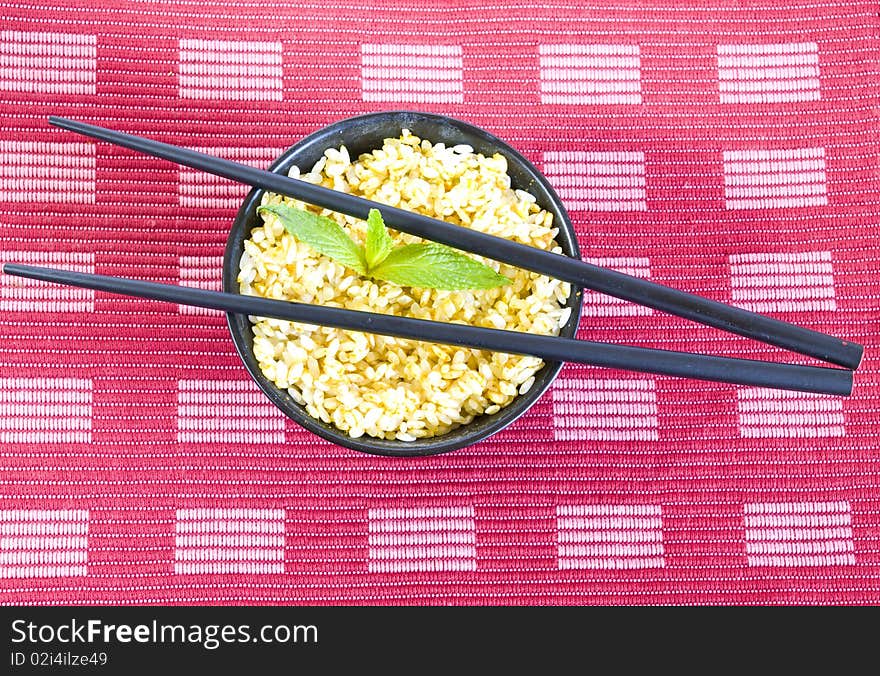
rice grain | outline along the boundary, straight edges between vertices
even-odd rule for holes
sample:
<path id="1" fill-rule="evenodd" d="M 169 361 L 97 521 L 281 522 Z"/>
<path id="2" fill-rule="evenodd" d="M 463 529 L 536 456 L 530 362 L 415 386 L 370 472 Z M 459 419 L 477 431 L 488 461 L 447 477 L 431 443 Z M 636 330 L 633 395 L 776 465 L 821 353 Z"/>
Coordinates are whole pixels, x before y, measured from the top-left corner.
<path id="1" fill-rule="evenodd" d="M 254 353 L 264 374 L 305 408 L 308 413 L 355 437 L 366 436 L 409 441 L 443 434 L 482 415 L 495 413 L 531 388 L 543 363 L 539 358 L 475 350 L 251 316 L 254 334 Z M 243 294 L 555 336 L 571 315 L 564 305 L 570 293 L 570 284 L 477 256 L 471 255 L 511 279 L 510 285 L 489 290 L 453 291 L 405 287 L 364 277 L 292 238 L 274 215 L 268 214 L 245 242 L 238 281 Z M 504 156 L 485 157 L 464 144 L 450 148 L 421 139 L 404 129 L 399 139 L 386 139 L 382 148 L 362 155 L 353 163 L 346 148 L 330 148 L 306 174 L 293 166 L 289 176 L 547 250 L 561 252 L 551 214 L 539 208 L 533 195 L 511 188 Z M 299 208 L 308 208 L 336 220 L 356 242 L 364 243 L 367 223 L 351 217 L 312 207 L 291 198 L 266 193 L 263 204 L 285 202 Z M 395 246 L 423 241 L 418 238 L 389 229 Z"/>

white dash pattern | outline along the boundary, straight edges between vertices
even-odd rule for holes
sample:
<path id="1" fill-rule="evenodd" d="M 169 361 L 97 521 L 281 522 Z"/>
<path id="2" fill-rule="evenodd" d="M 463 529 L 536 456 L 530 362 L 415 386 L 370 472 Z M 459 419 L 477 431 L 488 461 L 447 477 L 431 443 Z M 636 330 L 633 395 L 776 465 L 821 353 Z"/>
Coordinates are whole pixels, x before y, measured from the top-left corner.
<path id="1" fill-rule="evenodd" d="M 82 576 L 87 575 L 89 511 L 85 510 L 67 509 L 55 510 L 37 509 L 0 510 L 0 578 L 36 578 Z"/>
<path id="2" fill-rule="evenodd" d="M 216 291 L 220 291 L 222 287 L 222 272 L 223 258 L 219 256 L 179 256 L 179 285 L 188 287 Z M 222 315 L 222 311 L 186 305 L 178 305 L 178 314 L 197 315 Z"/>
<path id="3" fill-rule="evenodd" d="M 0 378 L 0 443 L 6 444 L 27 443 L 45 444 L 88 443 L 92 442 L 93 384 L 91 379 L 67 378 L 11 378 Z"/>
<path id="4" fill-rule="evenodd" d="M 621 317 L 649 315 L 653 312 L 651 308 L 597 292 L 585 291 L 582 317 Z M 651 274 L 649 258 L 643 257 L 606 257 L 604 258 L 585 258 L 585 261 L 597 266 L 614 270 L 635 277 L 643 279 L 650 279 Z"/>
<path id="5" fill-rule="evenodd" d="M 185 380 L 178 380 L 178 394 L 177 441 L 183 443 L 219 443 L 278 444 L 284 442 L 285 417 L 265 396 L 251 380 Z"/>
<path id="6" fill-rule="evenodd" d="M 1 31 L 0 36 L 0 90 L 34 94 L 53 94 L 94 95 L 96 91 L 97 40 L 95 35 L 67 33 Z"/>
<path id="7" fill-rule="evenodd" d="M 369 509 L 369 572 L 448 571 L 476 571 L 476 532 L 473 506 L 461 507 L 380 508 Z"/>
<path id="8" fill-rule="evenodd" d="M 596 504 L 592 505 L 557 505 L 557 563 L 560 570 L 581 569 L 627 569 L 660 568 L 665 567 L 665 554 L 662 530 L 662 511 L 660 505 L 611 505 Z"/>
<path id="9" fill-rule="evenodd" d="M 810 42 L 800 43 L 762 44 L 731 44 L 717 45 L 717 56 L 720 102 L 735 104 L 787 103 L 819 100 L 821 96 L 818 44 Z"/>
<path id="10" fill-rule="evenodd" d="M 361 78 L 362 100 L 372 102 L 451 103 L 463 103 L 463 66 L 461 46 L 452 45 L 376 44 L 361 44 Z"/>
<path id="11" fill-rule="evenodd" d="M 45 282 L 27 280 L 3 274 L 0 278 L 0 311 L 15 312 L 43 312 L 47 313 L 90 312 L 94 310 L 95 293 L 93 290 L 62 286 Z M 95 258 L 93 253 L 37 251 L 7 251 L 0 252 L 4 262 L 52 267 L 67 270 L 89 273 L 95 273 Z"/>
<path id="12" fill-rule="evenodd" d="M 727 209 L 768 209 L 818 206 L 828 204 L 825 149 L 821 147 L 794 149 L 760 149 L 723 151 L 725 201 Z"/>
<path id="13" fill-rule="evenodd" d="M 854 565 L 855 561 L 852 526 L 851 505 L 846 501 L 817 502 L 745 503 L 744 508 L 746 551 L 749 566 L 781 566 L 790 567 Z"/>
<path id="14" fill-rule="evenodd" d="M 651 379 L 586 379 L 571 377 L 561 377 L 553 384 L 552 398 L 555 439 L 559 441 L 652 441 L 658 439 L 658 414 L 655 381 Z"/>
<path id="15" fill-rule="evenodd" d="M 281 101 L 283 97 L 283 70 L 281 42 L 229 41 L 193 39 L 179 39 L 179 62 L 178 89 L 180 98 L 219 100 L 254 101 L 258 100 Z"/>
<path id="16" fill-rule="evenodd" d="M 742 388 L 737 390 L 737 401 L 740 436 L 744 438 L 808 438 L 841 437 L 845 435 L 843 404 L 839 397 L 802 392 L 776 390 L 761 388 Z"/>
<path id="17" fill-rule="evenodd" d="M 181 166 L 178 170 L 178 204 L 182 207 L 203 208 L 215 210 L 226 209 L 237 209 L 250 188 L 239 183 L 205 172 Z M 281 149 L 268 147 L 191 147 L 195 151 L 231 160 L 260 169 L 265 169 L 281 154 Z"/>
<path id="18" fill-rule="evenodd" d="M 642 103 L 640 49 L 639 45 L 579 44 L 539 45 L 540 84 L 541 102 L 547 104 L 587 105 L 592 104 L 638 104 Z"/>
<path id="19" fill-rule="evenodd" d="M 175 574 L 275 574 L 284 572 L 285 516 L 283 509 L 209 508 L 196 508 L 176 510 L 175 545 Z"/>
<path id="20" fill-rule="evenodd" d="M 645 211 L 647 207 L 646 195 L 645 156 L 641 151 L 548 151 L 543 154 L 544 172 L 569 209 L 591 211 Z"/>
<path id="21" fill-rule="evenodd" d="M 15 202 L 31 202 L 37 194 L 42 202 L 88 204 L 95 204 L 96 169 L 95 147 L 92 143 L 24 141 L 2 140 L 0 144 L 0 201 Z"/>
<path id="22" fill-rule="evenodd" d="M 729 255 L 732 296 L 733 303 L 748 310 L 761 313 L 776 312 L 801 312 L 832 311 L 836 309 L 836 298 L 832 257 L 830 251 L 779 253 L 772 252 Z"/>

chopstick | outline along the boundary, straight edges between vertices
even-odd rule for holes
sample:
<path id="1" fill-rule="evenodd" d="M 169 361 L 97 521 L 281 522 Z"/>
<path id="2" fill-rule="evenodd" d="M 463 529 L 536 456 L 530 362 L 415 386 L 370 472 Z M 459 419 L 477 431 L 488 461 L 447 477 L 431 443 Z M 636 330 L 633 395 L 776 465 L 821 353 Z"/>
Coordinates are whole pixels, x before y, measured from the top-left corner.
<path id="1" fill-rule="evenodd" d="M 864 350 L 861 345 L 615 271 L 599 267 L 571 257 L 553 253 L 327 188 L 184 148 L 52 115 L 48 121 L 53 125 L 84 135 L 263 189 L 295 198 L 310 204 L 364 219 L 371 208 L 379 209 L 388 225 L 397 230 L 529 270 L 713 327 L 852 369 L 859 367 Z"/>
<path id="2" fill-rule="evenodd" d="M 5 274 L 119 294 L 256 316 L 267 317 L 303 323 L 521 355 L 530 355 L 552 361 L 571 362 L 665 375 L 769 388 L 848 396 L 852 392 L 853 372 L 843 369 L 785 364 L 610 344 L 388 315 L 306 304 L 93 274 L 7 263 L 1 267 Z"/>

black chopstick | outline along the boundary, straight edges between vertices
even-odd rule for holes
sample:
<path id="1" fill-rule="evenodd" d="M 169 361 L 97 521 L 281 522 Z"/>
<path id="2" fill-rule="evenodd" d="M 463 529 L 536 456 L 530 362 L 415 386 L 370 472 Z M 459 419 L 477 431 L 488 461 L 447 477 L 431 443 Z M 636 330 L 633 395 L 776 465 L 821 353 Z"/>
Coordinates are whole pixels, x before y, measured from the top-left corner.
<path id="1" fill-rule="evenodd" d="M 848 396 L 852 391 L 853 375 L 849 370 L 758 361 L 609 344 L 380 314 L 313 305 L 93 274 L 7 263 L 2 268 L 6 274 L 113 293 L 256 316 L 275 318 L 303 323 L 522 355 L 531 355 L 552 361 L 573 362 L 635 371 L 752 386 Z"/>
<path id="2" fill-rule="evenodd" d="M 371 207 L 380 209 L 387 224 L 398 230 L 539 273 L 684 318 L 852 369 L 858 368 L 864 351 L 861 345 L 615 271 L 596 266 L 577 259 L 553 253 L 372 201 L 195 151 L 73 120 L 52 116 L 48 121 L 58 127 L 256 187 L 292 197 L 313 205 L 365 219 Z"/>

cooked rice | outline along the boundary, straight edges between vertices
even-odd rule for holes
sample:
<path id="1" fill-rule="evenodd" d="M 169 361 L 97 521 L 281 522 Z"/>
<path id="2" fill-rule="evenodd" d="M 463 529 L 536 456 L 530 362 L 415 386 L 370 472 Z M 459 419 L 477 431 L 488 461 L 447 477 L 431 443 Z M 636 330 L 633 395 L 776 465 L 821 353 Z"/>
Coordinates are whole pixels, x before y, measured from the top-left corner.
<path id="1" fill-rule="evenodd" d="M 494 413 L 528 391 L 543 363 L 539 358 L 482 351 L 251 316 L 254 333 L 254 353 L 264 374 L 305 408 L 310 415 L 331 424 L 355 438 L 363 435 L 406 441 L 443 434 L 481 415 Z M 513 281 L 509 285 L 490 290 L 450 291 L 405 287 L 363 277 L 291 237 L 273 214 L 266 214 L 263 225 L 252 230 L 240 262 L 240 293 L 345 308 L 556 336 L 571 314 L 564 304 L 570 292 L 570 284 L 474 255 Z M 434 145 L 403 130 L 400 139 L 386 139 L 382 147 L 352 162 L 345 147 L 329 149 L 306 175 L 293 166 L 290 176 L 561 254 L 551 214 L 538 207 L 532 194 L 511 189 L 505 157 L 476 154 L 471 147 Z M 335 219 L 362 245 L 366 234 L 366 222 L 323 209 L 320 213 Z M 263 204 L 285 201 L 296 207 L 317 209 L 290 198 L 266 194 Z M 390 230 L 395 245 L 422 241 L 416 237 Z"/>

